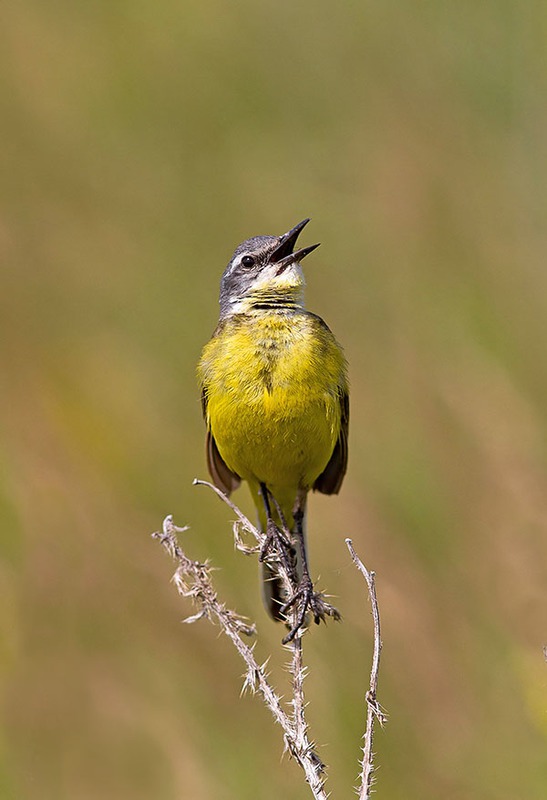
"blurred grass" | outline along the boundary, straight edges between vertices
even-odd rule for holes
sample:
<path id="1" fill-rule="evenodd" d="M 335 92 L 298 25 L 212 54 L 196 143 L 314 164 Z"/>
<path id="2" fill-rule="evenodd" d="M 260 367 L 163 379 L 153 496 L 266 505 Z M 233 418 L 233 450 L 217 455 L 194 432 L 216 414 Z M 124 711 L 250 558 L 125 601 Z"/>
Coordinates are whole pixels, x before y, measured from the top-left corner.
<path id="1" fill-rule="evenodd" d="M 310 525 L 313 565 L 323 585 L 338 596 L 345 623 L 309 636 L 311 715 L 336 797 L 353 785 L 363 712 L 360 705 L 370 657 L 370 622 L 362 584 L 348 562 L 342 538 L 350 532 L 367 564 L 377 570 L 385 640 L 381 698 L 392 719 L 377 739 L 380 798 L 543 799 L 547 782 L 547 668 L 540 649 L 547 639 L 546 272 L 547 157 L 544 54 L 547 14 L 539 4 L 495 3 L 297 3 L 56 2 L 45 5 L 29 0 L 0 9 L 0 99 L 1 415 L 0 486 L 1 680 L 5 726 L 0 745 L 0 793 L 8 799 L 128 798 L 304 798 L 307 793 L 293 763 L 280 763 L 281 739 L 258 702 L 239 696 L 241 667 L 227 645 L 204 625 L 181 629 L 182 609 L 168 580 L 171 566 L 148 536 L 168 511 L 192 527 L 187 548 L 197 557 L 212 556 L 225 599 L 259 620 L 264 655 L 281 637 L 260 609 L 255 565 L 233 554 L 227 513 L 206 491 L 190 488 L 193 475 L 204 475 L 203 435 L 193 366 L 216 321 L 217 280 L 236 243 L 251 234 L 280 232 L 308 214 L 323 246 L 307 267 L 310 307 L 325 317 L 344 344 L 352 369 L 351 469 L 339 499 L 313 497 Z"/>

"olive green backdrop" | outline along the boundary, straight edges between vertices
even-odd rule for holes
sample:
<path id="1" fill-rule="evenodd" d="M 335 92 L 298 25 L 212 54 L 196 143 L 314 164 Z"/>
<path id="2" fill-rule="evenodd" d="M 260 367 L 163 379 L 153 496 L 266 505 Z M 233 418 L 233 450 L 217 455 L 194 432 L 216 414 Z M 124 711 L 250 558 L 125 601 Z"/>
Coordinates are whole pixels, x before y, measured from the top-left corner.
<path id="1" fill-rule="evenodd" d="M 385 647 L 380 689 L 391 722 L 377 737 L 378 798 L 400 800 L 539 800 L 547 795 L 547 564 L 546 206 L 547 202 L 546 10 L 540 3 L 482 2 L 189 1 L 42 2 L 27 0 L 0 9 L 0 258 L 1 456 L 0 678 L 4 726 L 0 744 L 0 794 L 9 800 L 298 800 L 309 795 L 296 766 L 282 755 L 281 735 L 258 700 L 240 696 L 242 664 L 209 624 L 180 625 L 190 611 L 169 583 L 173 566 L 150 535 L 169 511 L 192 528 L 184 540 L 191 556 L 212 559 L 223 599 L 258 621 L 260 658 L 272 653 L 274 679 L 284 686 L 281 630 L 267 620 L 259 601 L 256 563 L 233 551 L 229 511 L 191 478 L 206 475 L 195 362 L 216 321 L 218 279 L 236 244 L 252 234 L 281 233 L 307 215 L 313 218 L 302 243 L 324 243 L 306 263 L 309 306 L 327 320 L 344 346 L 351 366 L 352 397 L 349 474 L 339 498 L 312 497 L 309 530 L 313 570 L 345 615 L 343 624 L 312 629 L 308 642 L 310 716 L 335 798 L 353 796 L 371 650 L 371 622 L 364 584 L 350 563 L 343 541 L 350 534 L 367 565 L 377 571 Z M 249 509 L 245 489 L 237 497 Z"/>

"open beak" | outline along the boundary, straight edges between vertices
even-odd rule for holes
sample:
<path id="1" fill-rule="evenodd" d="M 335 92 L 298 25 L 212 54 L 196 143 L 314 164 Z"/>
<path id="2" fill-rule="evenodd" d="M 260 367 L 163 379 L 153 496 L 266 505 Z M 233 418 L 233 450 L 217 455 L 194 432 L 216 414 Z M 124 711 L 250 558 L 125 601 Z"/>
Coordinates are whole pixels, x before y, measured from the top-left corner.
<path id="1" fill-rule="evenodd" d="M 290 230 L 279 238 L 279 243 L 269 257 L 269 262 L 276 264 L 279 268 L 277 274 L 281 274 L 289 265 L 295 262 L 299 262 L 307 255 L 317 248 L 320 244 L 317 244 L 300 249 L 294 252 L 294 247 L 300 233 L 310 220 L 306 218 L 295 226 Z"/>

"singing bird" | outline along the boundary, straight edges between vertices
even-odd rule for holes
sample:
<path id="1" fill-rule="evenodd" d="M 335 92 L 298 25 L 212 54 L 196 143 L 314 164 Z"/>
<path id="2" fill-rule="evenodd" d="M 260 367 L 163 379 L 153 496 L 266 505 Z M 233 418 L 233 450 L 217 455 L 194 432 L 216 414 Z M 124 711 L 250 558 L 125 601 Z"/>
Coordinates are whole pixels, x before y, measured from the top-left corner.
<path id="1" fill-rule="evenodd" d="M 341 348 L 323 319 L 304 308 L 304 278 L 301 262 L 318 244 L 294 250 L 298 237 L 310 219 L 305 219 L 282 236 L 255 236 L 237 246 L 220 283 L 220 319 L 210 341 L 204 347 L 198 368 L 204 418 L 207 426 L 207 463 L 214 484 L 228 496 L 243 480 L 248 483 L 264 533 L 280 527 L 282 518 L 299 545 L 299 593 L 313 612 L 316 620 L 323 615 L 315 604 L 306 551 L 304 520 L 307 496 L 310 490 L 335 495 L 340 489 L 347 466 L 349 403 L 346 361 Z M 284 596 L 282 583 L 271 561 L 262 564 L 263 592 L 266 607 L 273 619 L 286 620 L 286 610 L 292 599 Z"/>

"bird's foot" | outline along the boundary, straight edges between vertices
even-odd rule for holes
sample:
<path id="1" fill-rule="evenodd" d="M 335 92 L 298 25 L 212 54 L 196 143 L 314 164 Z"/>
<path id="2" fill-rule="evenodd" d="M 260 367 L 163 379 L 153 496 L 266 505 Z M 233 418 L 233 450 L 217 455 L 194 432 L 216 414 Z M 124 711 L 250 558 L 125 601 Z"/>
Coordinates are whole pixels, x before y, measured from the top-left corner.
<path id="1" fill-rule="evenodd" d="M 285 534 L 275 523 L 271 518 L 267 521 L 266 535 L 259 554 L 259 561 L 263 562 L 273 549 L 280 559 L 286 559 L 287 556 L 291 556 L 291 560 L 294 560 L 294 549 L 291 543 Z"/>
<path id="2" fill-rule="evenodd" d="M 341 621 L 341 614 L 335 607 L 326 601 L 322 593 L 314 591 L 313 583 L 308 575 L 304 575 L 291 599 L 281 607 L 280 613 L 289 619 L 288 611 L 292 608 L 297 610 L 291 622 L 291 628 L 288 634 L 283 638 L 282 643 L 287 644 L 291 642 L 305 625 L 308 612 L 311 612 L 315 623 L 318 624 L 329 616 L 336 621 Z"/>

